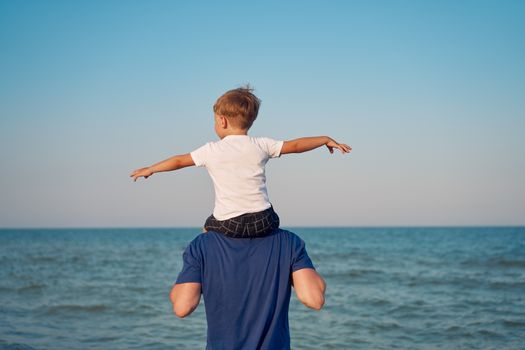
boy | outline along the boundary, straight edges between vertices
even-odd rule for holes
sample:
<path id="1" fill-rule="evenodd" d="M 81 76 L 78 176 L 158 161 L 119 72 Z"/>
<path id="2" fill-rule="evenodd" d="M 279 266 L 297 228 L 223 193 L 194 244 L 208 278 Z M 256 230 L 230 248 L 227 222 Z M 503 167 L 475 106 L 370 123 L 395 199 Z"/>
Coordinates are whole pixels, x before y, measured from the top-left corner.
<path id="1" fill-rule="evenodd" d="M 266 187 L 265 165 L 268 160 L 284 154 L 309 151 L 325 145 L 332 154 L 335 147 L 345 154 L 352 150 L 347 144 L 340 144 L 327 136 L 301 138 L 289 141 L 278 141 L 267 138 L 251 137 L 246 134 L 257 117 L 260 101 L 248 86 L 228 91 L 217 100 L 214 106 L 215 131 L 221 141 L 210 142 L 190 153 L 172 157 L 148 167 L 135 170 L 131 175 L 135 181 L 142 176 L 146 179 L 155 173 L 175 170 L 190 166 L 205 166 L 213 180 L 215 191 L 215 205 L 213 213 L 205 222 L 205 230 L 219 232 L 231 237 L 240 237 L 249 238 L 266 236 L 279 227 L 279 219 L 269 200 Z"/>

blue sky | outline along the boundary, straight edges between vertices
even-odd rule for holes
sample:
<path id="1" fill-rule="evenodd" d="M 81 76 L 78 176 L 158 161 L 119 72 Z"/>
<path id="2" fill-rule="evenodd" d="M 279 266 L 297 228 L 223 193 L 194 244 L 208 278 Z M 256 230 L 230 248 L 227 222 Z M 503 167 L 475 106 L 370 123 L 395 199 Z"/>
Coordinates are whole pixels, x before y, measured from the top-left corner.
<path id="1" fill-rule="evenodd" d="M 253 85 L 262 101 L 259 117 L 250 134 L 281 139 L 327 134 L 354 147 L 351 155 L 331 155 L 323 150 L 271 160 L 267 168 L 269 194 L 284 226 L 339 225 L 361 226 L 406 225 L 525 225 L 525 64 L 525 4 L 520 1 L 293 1 L 287 2 L 175 1 L 0 1 L 0 227 L 200 226 L 213 209 L 213 188 L 205 170 L 196 167 L 134 183 L 127 177 L 132 170 L 193 149 L 215 138 L 211 105 L 225 91 L 245 83 Z"/>

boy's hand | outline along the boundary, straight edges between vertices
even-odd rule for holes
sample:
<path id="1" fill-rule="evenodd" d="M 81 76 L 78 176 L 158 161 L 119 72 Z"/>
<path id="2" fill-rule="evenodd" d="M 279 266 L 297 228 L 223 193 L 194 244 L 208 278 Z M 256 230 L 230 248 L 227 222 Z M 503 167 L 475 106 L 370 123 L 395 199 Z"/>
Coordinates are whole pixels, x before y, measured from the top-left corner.
<path id="1" fill-rule="evenodd" d="M 132 177 L 135 182 L 138 178 L 143 177 L 146 179 L 152 175 L 153 175 L 153 173 L 148 166 L 144 168 L 138 169 L 133 172 L 130 176 L 131 177 Z"/>
<path id="2" fill-rule="evenodd" d="M 352 149 L 351 147 L 345 144 L 340 144 L 335 141 L 336 140 L 331 139 L 327 144 L 326 142 L 326 146 L 331 154 L 333 154 L 335 148 L 339 149 L 342 153 L 349 153 Z"/>

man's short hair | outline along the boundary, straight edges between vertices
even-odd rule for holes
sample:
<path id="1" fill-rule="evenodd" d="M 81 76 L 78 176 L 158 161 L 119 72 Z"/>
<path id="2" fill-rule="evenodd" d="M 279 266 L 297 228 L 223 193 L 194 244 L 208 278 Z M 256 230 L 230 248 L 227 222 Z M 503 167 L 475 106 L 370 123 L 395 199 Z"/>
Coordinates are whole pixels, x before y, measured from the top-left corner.
<path id="1" fill-rule="evenodd" d="M 247 130 L 251 127 L 257 116 L 261 101 L 252 92 L 253 90 L 249 85 L 228 91 L 217 99 L 217 100 L 213 107 L 214 113 L 226 117 L 231 124 L 236 127 Z"/>

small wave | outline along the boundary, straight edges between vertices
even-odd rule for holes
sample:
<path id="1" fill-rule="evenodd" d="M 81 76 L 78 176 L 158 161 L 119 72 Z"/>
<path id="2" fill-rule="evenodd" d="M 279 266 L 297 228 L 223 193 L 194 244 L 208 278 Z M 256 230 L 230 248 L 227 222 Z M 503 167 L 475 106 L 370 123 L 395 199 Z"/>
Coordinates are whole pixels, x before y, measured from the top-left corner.
<path id="1" fill-rule="evenodd" d="M 138 292 L 143 293 L 147 291 L 148 289 L 144 287 L 132 286 L 128 287 L 127 286 L 127 290 L 133 292 Z"/>
<path id="2" fill-rule="evenodd" d="M 505 267 L 512 267 L 525 268 L 525 260 L 509 260 L 503 259 L 495 262 L 500 266 Z"/>
<path id="3" fill-rule="evenodd" d="M 0 340 L 0 349 L 5 350 L 36 350 L 36 349 L 30 346 L 25 344 L 15 343 L 7 343 L 6 341 Z"/>
<path id="4" fill-rule="evenodd" d="M 346 261 L 350 260 L 367 261 L 376 261 L 375 257 L 367 253 L 359 251 L 350 251 L 348 252 L 329 252 L 331 253 L 320 252 L 312 253 L 312 257 L 316 260 L 331 261 Z"/>
<path id="5" fill-rule="evenodd" d="M 0 293 L 9 292 L 13 291 L 13 288 L 6 287 L 4 286 L 0 286 Z"/>
<path id="6" fill-rule="evenodd" d="M 30 258 L 31 262 L 36 263 L 45 263 L 56 262 L 57 260 L 57 258 L 56 257 L 48 256 L 31 256 Z"/>
<path id="7" fill-rule="evenodd" d="M 472 331 L 467 328 L 469 327 L 464 327 L 456 325 L 452 325 L 445 328 L 445 332 L 450 333 L 448 334 L 458 337 L 469 338 L 473 338 L 476 336 L 475 335 Z"/>
<path id="8" fill-rule="evenodd" d="M 21 293 L 28 292 L 36 292 L 40 291 L 45 288 L 46 288 L 46 286 L 45 284 L 33 283 L 26 286 L 21 287 L 16 290 L 19 292 L 23 292 Z"/>
<path id="9" fill-rule="evenodd" d="M 450 326 L 445 329 L 447 333 L 448 332 L 452 332 L 456 333 L 462 331 L 462 327 L 455 325 L 451 325 L 453 326 Z"/>
<path id="10" fill-rule="evenodd" d="M 392 305 L 392 302 L 388 300 L 379 298 L 373 298 L 371 299 L 365 300 L 364 303 L 375 306 L 387 306 Z"/>
<path id="11" fill-rule="evenodd" d="M 525 327 L 525 321 L 521 320 L 508 320 L 506 319 L 502 321 L 503 326 L 511 328 L 521 328 Z"/>
<path id="12" fill-rule="evenodd" d="M 469 267 L 494 268 L 525 268 L 525 260 L 516 260 L 501 258 L 494 258 L 486 260 L 467 260 L 462 262 L 461 265 Z"/>
<path id="13" fill-rule="evenodd" d="M 81 341 L 84 343 L 91 343 L 102 344 L 108 342 L 114 341 L 120 339 L 120 337 L 118 336 L 103 336 L 99 337 L 96 337 L 83 340 Z"/>
<path id="14" fill-rule="evenodd" d="M 423 307 L 419 304 L 405 304 L 394 307 L 391 307 L 388 312 L 392 315 L 395 315 L 396 317 L 403 318 L 416 318 L 425 317 L 425 308 Z"/>
<path id="15" fill-rule="evenodd" d="M 106 311 L 110 308 L 104 304 L 86 305 L 81 305 L 70 304 L 66 305 L 61 305 L 51 306 L 47 307 L 45 313 L 49 315 L 57 315 L 67 313 L 101 313 Z"/>
<path id="16" fill-rule="evenodd" d="M 485 280 L 478 278 L 466 276 L 446 276 L 432 277 L 419 276 L 415 277 L 412 277 L 406 281 L 409 287 L 422 286 L 461 286 L 467 288 L 476 287 L 485 283 Z"/>
<path id="17" fill-rule="evenodd" d="M 490 288 L 497 289 L 506 290 L 514 288 L 517 289 L 521 289 L 525 288 L 525 282 L 520 282 L 502 281 L 498 281 L 496 282 L 492 282 L 489 284 Z"/>
<path id="18" fill-rule="evenodd" d="M 118 313 L 123 315 L 130 316 L 136 315 L 147 316 L 151 316 L 157 314 L 156 310 L 152 307 L 148 305 L 138 305 L 137 307 L 121 310 L 119 310 Z"/>
<path id="19" fill-rule="evenodd" d="M 370 269 L 350 269 L 352 270 L 337 272 L 329 272 L 324 274 L 324 276 L 329 277 L 341 278 L 348 277 L 358 277 L 370 275 L 374 274 L 375 275 L 382 274 L 383 272 L 382 270 Z"/>
<path id="20" fill-rule="evenodd" d="M 38 292 L 46 288 L 47 286 L 48 285 L 37 283 L 32 283 L 27 285 L 19 287 L 13 286 L 12 287 L 0 286 L 0 293 L 18 292 L 19 293 L 31 293 Z"/>
<path id="21" fill-rule="evenodd" d="M 372 326 L 372 329 L 384 331 L 399 329 L 402 327 L 396 322 L 394 321 L 387 321 L 389 322 L 384 322 L 376 324 Z"/>
<path id="22" fill-rule="evenodd" d="M 499 333 L 494 331 L 485 329 L 482 329 L 477 332 L 480 335 L 493 338 L 501 338 L 502 336 L 503 335 Z"/>

